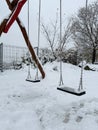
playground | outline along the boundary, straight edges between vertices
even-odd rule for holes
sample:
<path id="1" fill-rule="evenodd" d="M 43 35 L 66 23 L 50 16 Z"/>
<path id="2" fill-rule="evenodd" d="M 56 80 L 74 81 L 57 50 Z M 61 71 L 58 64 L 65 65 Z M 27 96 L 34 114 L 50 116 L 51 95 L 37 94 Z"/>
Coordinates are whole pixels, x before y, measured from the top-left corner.
<path id="1" fill-rule="evenodd" d="M 39 0 L 38 25 L 38 33 L 37 42 L 36 53 L 30 39 L 29 11 L 29 0 L 6 0 L 6 3 L 10 11 L 9 17 L 5 17 L 0 24 L 0 38 L 3 34 L 7 34 L 15 20 L 21 32 L 27 47 L 28 51 L 26 54 L 28 63 L 24 62 L 24 50 L 22 55 L 12 50 L 10 45 L 9 49 L 9 53 L 6 51 L 9 55 L 11 51 L 11 58 L 15 52 L 14 63 L 14 69 L 12 68 L 5 70 L 3 65 L 4 61 L 4 54 L 3 43 L 0 44 L 0 94 L 0 127 L 1 130 L 87 130 L 98 129 L 98 84 L 97 80 L 98 74 L 98 64 L 90 64 L 83 60 L 85 58 L 81 54 L 81 60 L 80 64 L 74 65 L 67 62 L 63 62 L 62 53 L 63 55 L 62 43 L 63 45 L 62 28 L 62 0 L 60 0 L 59 7 L 59 39 L 58 58 L 53 61 L 49 61 L 42 65 L 39 56 L 40 44 L 41 8 L 41 0 Z M 28 14 L 28 29 L 26 29 L 19 17 L 22 8 L 26 2 L 28 6 L 27 10 Z M 16 63 L 18 54 L 22 57 L 23 60 L 20 67 L 17 70 L 15 66 L 20 64 Z M 87 23 L 87 18 L 88 0 L 86 0 L 85 15 L 86 25 Z M 32 70 L 32 59 L 34 66 Z M 8 60 L 8 56 L 7 58 L 6 62 Z M 20 50 L 20 48 L 17 49 Z"/>

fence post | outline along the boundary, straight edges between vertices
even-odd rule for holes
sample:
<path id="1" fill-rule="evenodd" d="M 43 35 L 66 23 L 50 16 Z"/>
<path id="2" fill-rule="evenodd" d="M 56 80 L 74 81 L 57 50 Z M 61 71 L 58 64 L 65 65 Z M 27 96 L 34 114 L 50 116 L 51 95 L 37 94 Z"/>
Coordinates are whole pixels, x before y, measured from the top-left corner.
<path id="1" fill-rule="evenodd" d="M 1 43 L 0 46 L 0 69 L 2 73 L 3 71 L 3 43 Z"/>

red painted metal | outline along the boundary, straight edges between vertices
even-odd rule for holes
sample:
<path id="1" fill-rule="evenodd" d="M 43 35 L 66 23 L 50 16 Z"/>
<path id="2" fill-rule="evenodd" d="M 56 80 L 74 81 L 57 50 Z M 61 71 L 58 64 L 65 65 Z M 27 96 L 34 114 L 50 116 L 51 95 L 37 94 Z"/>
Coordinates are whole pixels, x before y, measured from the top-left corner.
<path id="1" fill-rule="evenodd" d="M 7 33 L 9 29 L 14 22 L 18 16 L 23 6 L 27 0 L 19 0 L 14 10 L 13 12 L 12 10 L 12 14 L 11 14 L 9 19 L 5 27 L 4 32 Z"/>

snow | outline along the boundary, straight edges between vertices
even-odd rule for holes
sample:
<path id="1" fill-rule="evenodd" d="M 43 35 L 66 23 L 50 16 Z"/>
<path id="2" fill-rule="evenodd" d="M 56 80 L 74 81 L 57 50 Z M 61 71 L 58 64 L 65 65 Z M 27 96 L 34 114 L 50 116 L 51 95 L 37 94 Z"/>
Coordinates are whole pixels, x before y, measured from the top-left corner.
<path id="1" fill-rule="evenodd" d="M 44 67 L 44 69 L 46 73 L 46 78 L 41 81 L 42 82 L 37 83 L 33 83 L 25 81 L 27 74 L 28 69 L 25 65 L 23 69 L 17 70 L 7 70 L 2 73 L 0 71 L 0 130 L 98 130 L 98 75 L 98 71 L 89 71 L 84 70 L 83 75 L 83 84 L 85 91 L 86 89 L 86 94 L 80 97 L 76 96 L 57 90 L 57 89 L 59 82 L 59 63 L 55 62 L 51 63 L 47 63 Z M 79 85 L 81 69 L 79 67 L 69 64 L 64 63 L 63 66 L 63 76 L 64 84 L 67 86 L 77 89 Z M 31 74 L 34 78 L 36 70 L 32 69 L 31 70 Z M 98 65 L 94 66 L 98 70 Z M 56 67 L 57 68 L 56 70 L 52 69 Z"/>

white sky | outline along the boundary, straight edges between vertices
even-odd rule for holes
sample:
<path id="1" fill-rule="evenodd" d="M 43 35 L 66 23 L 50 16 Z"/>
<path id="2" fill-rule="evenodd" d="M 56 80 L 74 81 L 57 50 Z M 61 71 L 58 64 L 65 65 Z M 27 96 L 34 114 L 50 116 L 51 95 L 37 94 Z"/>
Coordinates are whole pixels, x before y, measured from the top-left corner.
<path id="1" fill-rule="evenodd" d="M 37 46 L 37 37 L 38 19 L 38 4 L 39 0 L 29 0 L 30 6 L 30 40 L 33 46 Z M 25 46 L 25 43 L 22 35 L 21 32 L 18 27 L 16 21 L 12 26 L 7 34 L 3 34 L 0 38 L 0 43 L 2 42 L 6 44 L 21 46 Z M 56 19 L 55 18 L 56 12 L 59 7 L 59 1 L 61 0 L 42 0 L 41 15 L 41 21 L 45 22 L 43 23 L 49 24 L 50 20 Z M 76 13 L 77 13 L 78 9 L 81 7 L 85 6 L 85 1 L 87 0 L 62 0 L 62 6 L 63 13 L 66 19 L 67 19 Z M 0 0 L 0 21 L 7 16 L 10 12 L 5 1 L 6 0 Z M 27 29 L 27 23 L 28 19 L 27 14 L 27 2 L 23 7 L 21 12 L 19 16 L 22 21 Z M 43 47 L 48 46 L 42 34 L 41 33 L 40 46 L 41 47 Z M 88 4 L 89 3 L 96 1 L 97 0 L 88 0 Z"/>

